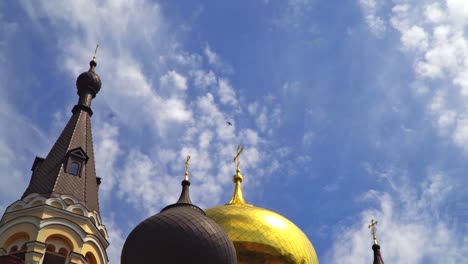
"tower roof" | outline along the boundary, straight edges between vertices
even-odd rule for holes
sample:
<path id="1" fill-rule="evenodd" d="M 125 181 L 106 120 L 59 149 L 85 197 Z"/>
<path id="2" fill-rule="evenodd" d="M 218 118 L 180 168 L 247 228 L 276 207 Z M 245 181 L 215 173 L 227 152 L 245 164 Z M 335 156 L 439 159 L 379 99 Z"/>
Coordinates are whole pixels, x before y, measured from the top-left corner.
<path id="1" fill-rule="evenodd" d="M 384 264 L 380 251 L 380 245 L 376 244 L 375 243 L 372 247 L 374 254 L 374 259 L 373 264 Z"/>
<path id="2" fill-rule="evenodd" d="M 36 158 L 33 164 L 31 180 L 23 195 L 23 198 L 32 193 L 37 193 L 46 197 L 55 197 L 64 194 L 72 195 L 80 201 L 88 210 L 99 212 L 98 195 L 98 186 L 101 179 L 96 177 L 91 124 L 91 101 L 96 95 L 100 88 L 101 84 L 100 77 L 93 71 L 97 64 L 94 57 L 90 64 L 90 69 L 79 76 L 77 80 L 77 86 L 79 98 L 78 104 L 73 107 L 72 111 L 72 115 L 67 124 L 51 149 L 46 158 Z"/>

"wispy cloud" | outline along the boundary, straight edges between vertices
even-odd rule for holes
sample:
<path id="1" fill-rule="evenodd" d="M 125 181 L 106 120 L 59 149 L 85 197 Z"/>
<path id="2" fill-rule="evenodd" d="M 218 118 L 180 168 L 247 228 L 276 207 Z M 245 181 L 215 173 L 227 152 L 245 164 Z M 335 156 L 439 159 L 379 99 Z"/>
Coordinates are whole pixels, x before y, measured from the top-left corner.
<path id="1" fill-rule="evenodd" d="M 229 104 L 236 107 L 237 103 L 236 95 L 233 88 L 226 79 L 220 79 L 219 82 L 218 94 L 219 94 L 221 102 L 225 104 Z"/>
<path id="2" fill-rule="evenodd" d="M 466 76 L 468 69 L 468 45 L 466 33 L 464 29 L 468 23 L 468 4 L 464 1 L 457 1 L 430 1 L 416 2 L 412 1 L 393 5 L 390 22 L 393 27 L 400 35 L 400 43 L 405 53 L 414 61 L 415 86 L 418 94 L 424 94 L 423 98 L 426 102 L 428 115 L 433 119 L 433 124 L 440 132 L 441 136 L 452 139 L 452 142 L 464 150 L 468 150 L 465 140 L 467 133 L 465 118 L 468 114 L 466 106 L 468 91 L 468 82 Z"/>
<path id="3" fill-rule="evenodd" d="M 380 8 L 383 4 L 383 1 L 379 0 L 359 0 L 359 4 L 363 13 L 365 18 L 365 22 L 366 22 L 370 30 L 375 36 L 380 37 L 385 33 L 386 29 L 386 24 L 379 14 Z"/>

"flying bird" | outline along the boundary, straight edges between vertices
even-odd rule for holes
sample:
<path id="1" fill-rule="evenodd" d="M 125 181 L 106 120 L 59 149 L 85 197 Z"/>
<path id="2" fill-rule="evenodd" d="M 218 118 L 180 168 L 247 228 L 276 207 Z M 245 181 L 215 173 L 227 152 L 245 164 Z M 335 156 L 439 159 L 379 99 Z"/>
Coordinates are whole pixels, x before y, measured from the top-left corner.
<path id="1" fill-rule="evenodd" d="M 228 121 L 225 122 L 230 126 L 232 126 L 232 123 Z"/>

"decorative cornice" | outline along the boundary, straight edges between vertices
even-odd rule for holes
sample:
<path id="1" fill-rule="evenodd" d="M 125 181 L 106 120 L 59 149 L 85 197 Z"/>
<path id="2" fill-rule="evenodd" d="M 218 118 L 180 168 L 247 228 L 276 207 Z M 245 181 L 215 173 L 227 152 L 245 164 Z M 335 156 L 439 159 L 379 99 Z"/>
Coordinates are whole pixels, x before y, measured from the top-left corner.
<path id="1" fill-rule="evenodd" d="M 93 114 L 93 112 L 91 108 L 81 104 L 78 104 L 74 106 L 72 110 L 72 113 L 75 114 L 80 111 L 82 111 L 87 112 L 91 117 Z"/>
<path id="2" fill-rule="evenodd" d="M 98 234 L 103 237 L 99 239 L 107 242 L 109 236 L 106 228 L 103 224 L 100 215 L 96 212 L 90 212 L 74 197 L 70 195 L 61 195 L 60 197 L 46 198 L 37 194 L 31 194 L 23 199 L 17 201 L 8 207 L 0 223 L 2 223 L 7 215 L 17 215 L 33 211 L 40 205 L 47 205 L 42 209 L 49 211 L 51 211 L 63 216 L 70 216 L 77 217 L 85 222 L 89 221 L 89 225 Z"/>

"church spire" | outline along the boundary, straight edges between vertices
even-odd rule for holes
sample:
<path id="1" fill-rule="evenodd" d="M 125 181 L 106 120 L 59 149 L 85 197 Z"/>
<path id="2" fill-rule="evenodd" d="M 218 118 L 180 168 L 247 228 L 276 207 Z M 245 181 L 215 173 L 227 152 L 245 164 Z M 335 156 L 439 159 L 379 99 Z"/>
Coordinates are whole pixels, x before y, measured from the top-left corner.
<path id="1" fill-rule="evenodd" d="M 56 197 L 65 194 L 73 196 L 90 211 L 95 211 L 99 213 L 98 194 L 98 187 L 101 179 L 96 177 L 91 125 L 91 117 L 93 113 L 91 109 L 91 102 L 100 90 L 101 86 L 101 81 L 99 76 L 95 72 L 96 64 L 96 52 L 89 64 L 90 66 L 89 70 L 79 75 L 76 81 L 77 93 L 79 97 L 78 102 L 72 109 L 72 115 L 64 129 L 53 146 L 46 158 L 37 157 L 33 163 L 31 180 L 27 188 L 22 197 L 23 198 L 30 194 L 35 193 L 45 197 Z"/>
<path id="2" fill-rule="evenodd" d="M 184 179 L 181 184 L 182 186 L 182 191 L 180 196 L 177 202 L 178 203 L 192 204 L 189 193 L 189 189 L 190 183 L 188 176 L 189 176 L 188 170 L 189 166 L 189 161 L 191 157 L 192 156 L 188 155 L 185 164 L 185 172 Z"/>
<path id="3" fill-rule="evenodd" d="M 377 241 L 376 232 L 376 226 L 378 222 L 373 219 L 372 219 L 368 227 L 371 231 L 371 233 L 373 236 L 373 242 L 374 242 L 372 247 L 374 254 L 374 259 L 373 264 L 384 264 L 380 251 L 380 246 Z"/>

